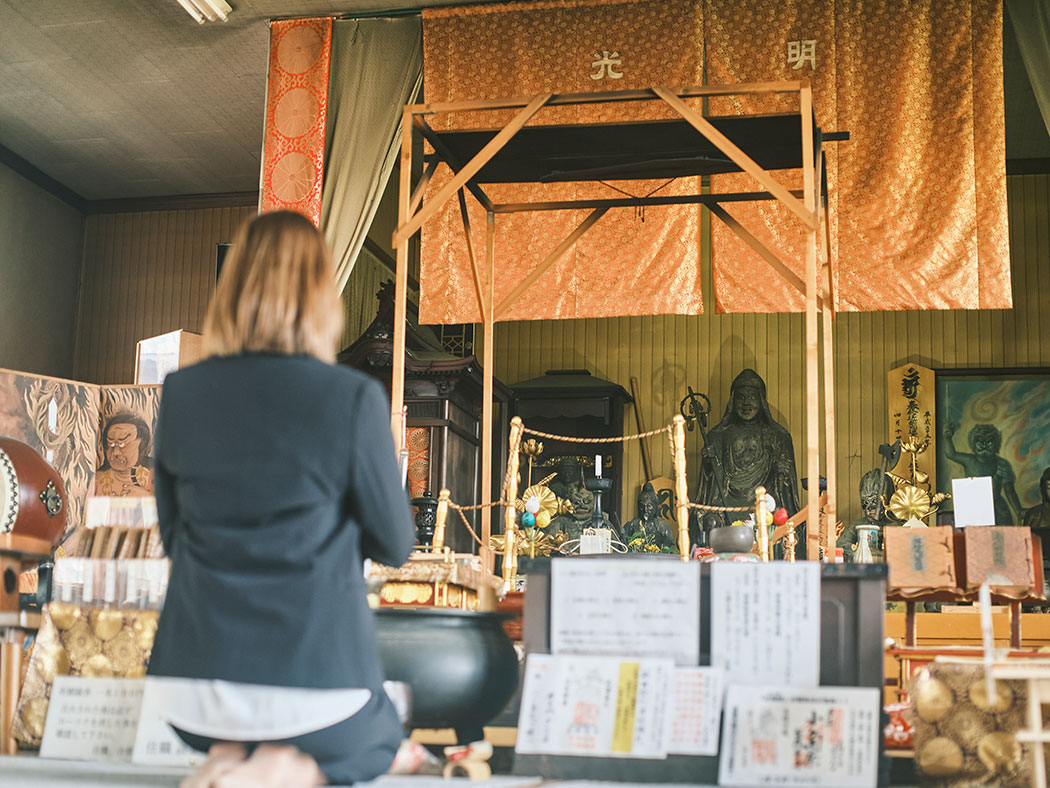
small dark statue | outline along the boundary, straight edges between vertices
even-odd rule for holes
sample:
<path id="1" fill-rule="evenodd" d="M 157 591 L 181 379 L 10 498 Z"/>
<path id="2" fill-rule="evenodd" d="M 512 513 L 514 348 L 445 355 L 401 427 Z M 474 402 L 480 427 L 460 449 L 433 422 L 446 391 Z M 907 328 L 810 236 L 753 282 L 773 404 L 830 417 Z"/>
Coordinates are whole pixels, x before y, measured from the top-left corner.
<path id="1" fill-rule="evenodd" d="M 1040 475 L 1039 490 L 1041 502 L 1027 511 L 1024 516 L 1023 525 L 1035 529 L 1050 529 L 1050 466 Z M 1050 556 L 1044 554 L 1044 558 L 1050 558 Z"/>
<path id="2" fill-rule="evenodd" d="M 562 531 L 571 539 L 577 539 L 581 536 L 583 529 L 593 526 L 592 517 L 595 507 L 595 494 L 585 488 L 583 477 L 583 471 L 578 460 L 571 456 L 562 456 L 559 460 L 557 477 L 549 483 L 548 487 L 558 497 L 569 501 L 573 507 L 573 512 L 558 515 L 552 519 L 550 532 Z M 616 538 L 620 537 L 618 530 L 609 520 L 608 513 L 602 512 L 603 525 L 612 529 Z"/>
<path id="3" fill-rule="evenodd" d="M 773 419 L 767 400 L 765 383 L 755 371 L 746 368 L 734 380 L 731 387 L 731 396 L 722 419 L 707 435 L 702 455 L 697 502 L 708 506 L 754 506 L 756 488 L 761 485 L 774 497 L 777 507 L 784 507 L 790 515 L 800 509 L 792 438 L 787 430 Z M 730 513 L 722 517 L 722 525 L 728 525 L 742 516 L 738 513 Z M 705 529 L 715 520 L 706 514 L 703 520 Z"/>
<path id="4" fill-rule="evenodd" d="M 889 500 L 894 490 L 892 481 L 880 468 L 874 468 L 865 473 L 861 478 L 859 486 L 860 501 L 864 512 L 864 517 L 845 527 L 836 543 L 836 547 L 841 547 L 846 561 L 850 562 L 854 561 L 854 552 L 858 545 L 857 527 L 872 525 L 879 527 L 878 544 L 870 546 L 875 561 L 881 561 L 883 554 L 883 535 L 885 526 L 894 523 L 887 515 L 883 500 Z"/>
<path id="5" fill-rule="evenodd" d="M 943 427 L 946 440 L 945 457 L 962 466 L 966 477 L 977 477 L 990 476 L 992 480 L 995 521 L 996 525 L 1013 525 L 1021 519 L 1021 505 L 1015 489 L 1015 473 L 1009 462 L 998 455 L 1002 442 L 1002 436 L 998 428 L 991 424 L 981 423 L 975 425 L 969 432 L 968 441 L 971 453 L 956 451 L 954 441 L 956 426 L 949 418 Z"/>
<path id="6" fill-rule="evenodd" d="M 678 552 L 676 533 L 671 524 L 659 516 L 659 498 L 650 482 L 646 482 L 638 496 L 638 517 L 625 523 L 622 529 L 629 552 Z"/>

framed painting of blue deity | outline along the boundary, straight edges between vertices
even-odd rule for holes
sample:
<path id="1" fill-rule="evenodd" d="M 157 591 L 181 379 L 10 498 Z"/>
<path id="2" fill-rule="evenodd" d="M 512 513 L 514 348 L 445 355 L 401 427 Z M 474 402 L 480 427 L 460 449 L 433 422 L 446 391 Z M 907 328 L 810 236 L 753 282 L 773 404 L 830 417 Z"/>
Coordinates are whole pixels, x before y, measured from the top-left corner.
<path id="1" fill-rule="evenodd" d="M 951 493 L 951 479 L 979 476 L 992 476 L 995 523 L 1002 525 L 1022 525 L 1029 511 L 1048 503 L 1043 474 L 1050 466 L 1050 369 L 1039 368 L 989 370 L 969 369 L 940 370 L 936 372 L 936 490 Z M 949 498 L 943 508 L 952 508 Z"/>

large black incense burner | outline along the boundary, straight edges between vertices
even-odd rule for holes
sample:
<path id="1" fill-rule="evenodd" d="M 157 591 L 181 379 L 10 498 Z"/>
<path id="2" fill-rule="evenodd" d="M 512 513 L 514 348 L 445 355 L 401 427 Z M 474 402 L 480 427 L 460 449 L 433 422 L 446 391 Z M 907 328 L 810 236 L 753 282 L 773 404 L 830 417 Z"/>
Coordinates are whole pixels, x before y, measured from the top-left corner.
<path id="1" fill-rule="evenodd" d="M 382 608 L 377 610 L 377 631 L 381 657 L 387 679 L 407 683 L 411 690 L 410 726 L 414 728 L 454 728 L 461 743 L 482 739 L 482 726 L 501 712 L 514 694 L 518 683 L 518 657 L 501 624 L 508 615 L 439 608 Z"/>

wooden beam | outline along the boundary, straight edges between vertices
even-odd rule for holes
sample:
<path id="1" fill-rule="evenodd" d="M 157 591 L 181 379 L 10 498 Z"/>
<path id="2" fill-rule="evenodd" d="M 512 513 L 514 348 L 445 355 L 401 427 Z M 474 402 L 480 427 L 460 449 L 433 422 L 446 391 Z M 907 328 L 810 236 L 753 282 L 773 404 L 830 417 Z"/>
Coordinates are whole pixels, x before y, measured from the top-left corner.
<path id="1" fill-rule="evenodd" d="M 400 453 L 404 436 L 403 416 L 407 309 L 408 252 L 409 235 L 405 235 L 396 241 L 395 306 L 393 333 L 391 397 L 391 426 L 395 449 Z M 404 221 L 407 216 L 410 196 L 412 160 L 412 125 L 411 114 L 407 107 L 403 111 L 399 182 L 399 220 Z"/>
<path id="2" fill-rule="evenodd" d="M 651 89 L 706 138 L 743 170 L 749 174 L 760 184 L 798 217 L 809 230 L 816 229 L 816 213 L 814 209 L 794 198 L 786 188 L 714 126 L 667 88 L 657 86 Z M 807 121 L 812 122 L 812 114 L 808 115 L 802 113 L 803 123 Z"/>
<path id="3" fill-rule="evenodd" d="M 817 204 L 824 209 L 818 214 L 823 220 L 824 232 L 820 234 L 822 242 L 822 255 L 821 278 L 822 294 L 821 298 L 824 378 L 825 471 L 827 479 L 827 498 L 825 513 L 829 535 L 829 541 L 834 542 L 834 530 L 837 517 L 837 467 L 833 330 L 834 306 L 831 277 L 830 218 L 827 212 L 825 171 L 826 161 L 823 152 L 817 162 L 818 171 L 816 181 L 822 185 L 820 199 Z"/>
<path id="4" fill-rule="evenodd" d="M 727 85 L 690 86 L 673 90 L 676 95 L 686 98 L 749 94 L 798 93 L 803 83 L 799 81 L 770 81 Z M 510 109 L 526 106 L 533 97 L 508 97 L 504 98 L 449 102 L 432 102 L 409 105 L 414 114 L 427 114 Z M 648 88 L 639 90 L 552 94 L 547 106 L 572 104 L 581 105 L 600 103 L 617 103 L 653 100 L 653 93 Z"/>
<path id="5" fill-rule="evenodd" d="M 468 254 L 471 265 L 472 278 L 482 323 L 488 322 L 488 312 L 483 294 L 480 272 L 473 244 L 469 217 L 466 204 L 464 192 L 461 188 L 458 193 L 460 210 L 465 233 Z"/>
<path id="6" fill-rule="evenodd" d="M 411 196 L 407 213 L 411 214 L 415 212 L 422 200 L 425 191 L 432 177 L 438 166 L 439 161 L 433 161 L 428 164 L 414 190 Z"/>
<path id="7" fill-rule="evenodd" d="M 481 497 L 487 501 L 492 492 L 493 447 L 492 443 L 494 406 L 493 401 L 494 321 L 493 313 L 495 216 L 492 212 L 488 212 L 486 227 L 486 278 L 483 303 L 483 311 L 488 317 L 483 326 L 483 392 L 481 457 L 482 461 Z M 482 543 L 480 554 L 484 566 L 490 572 L 494 572 L 494 556 L 489 546 L 491 535 L 492 507 L 481 508 L 481 535 Z"/>
<path id="8" fill-rule="evenodd" d="M 407 221 L 396 229 L 394 235 L 395 244 L 402 238 L 407 238 L 417 231 L 425 222 L 447 203 L 452 196 L 482 169 L 485 164 L 546 104 L 551 94 L 539 94 L 523 109 L 473 157 L 438 193 Z"/>
<path id="9" fill-rule="evenodd" d="M 771 250 L 755 237 L 733 217 L 717 204 L 708 206 L 710 211 L 725 223 L 758 254 L 789 284 L 802 294 L 806 293 L 805 284 L 801 278 L 784 263 L 776 253 Z M 818 298 L 818 305 L 822 300 Z"/>
<path id="10" fill-rule="evenodd" d="M 604 208 L 598 208 L 591 212 L 558 246 L 551 254 L 536 266 L 497 306 L 494 319 L 499 320 L 516 300 L 544 274 L 553 264 L 557 262 L 572 245 L 608 211 Z"/>
<path id="11" fill-rule="evenodd" d="M 435 150 L 439 160 L 443 160 L 455 174 L 463 168 L 462 163 L 446 145 L 438 133 L 431 128 L 424 118 L 417 116 L 414 121 L 416 127 Z M 467 187 L 487 210 L 492 210 L 492 201 L 476 182 L 470 181 L 466 182 Z"/>
<path id="12" fill-rule="evenodd" d="M 633 197 L 520 203 L 498 203 L 493 205 L 493 211 L 498 214 L 506 213 L 590 209 L 601 207 L 611 208 L 694 204 L 715 205 L 725 202 L 743 202 L 776 200 L 775 196 L 768 192 L 742 192 L 738 193 L 682 195 L 654 197 Z M 791 190 L 792 195 L 801 196 L 802 190 Z"/>
<path id="13" fill-rule="evenodd" d="M 820 449 L 819 444 L 820 411 L 819 388 L 819 352 L 817 316 L 817 226 L 809 226 L 806 235 L 806 313 L 805 324 L 806 346 L 806 415 L 807 419 L 806 446 L 808 493 L 807 557 L 812 561 L 819 557 L 819 546 L 826 547 L 826 534 L 821 534 L 820 530 L 833 530 L 833 526 L 822 529 L 819 510 Z M 815 216 L 817 211 L 814 172 L 814 156 L 812 132 L 812 94 L 807 86 L 800 91 L 803 153 L 804 207 Z M 824 561 L 834 560 L 833 548 L 830 556 L 825 553 Z M 822 536 L 825 540 L 824 544 L 819 544 Z"/>

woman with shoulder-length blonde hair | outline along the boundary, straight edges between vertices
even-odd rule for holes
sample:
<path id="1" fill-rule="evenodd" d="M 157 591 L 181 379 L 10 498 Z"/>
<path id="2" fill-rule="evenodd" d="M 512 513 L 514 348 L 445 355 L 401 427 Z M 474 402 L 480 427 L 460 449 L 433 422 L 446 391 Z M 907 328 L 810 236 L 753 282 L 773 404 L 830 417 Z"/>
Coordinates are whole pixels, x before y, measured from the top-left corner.
<path id="1" fill-rule="evenodd" d="M 390 766 L 404 732 L 384 691 L 372 616 L 367 604 L 361 567 L 364 557 L 399 566 L 412 550 L 413 532 L 407 497 L 401 486 L 389 426 L 389 404 L 380 385 L 363 374 L 332 364 L 343 318 L 329 253 L 321 233 L 305 218 L 289 211 L 258 215 L 239 229 L 204 321 L 205 360 L 165 378 L 156 432 L 155 485 L 161 535 L 173 568 L 148 672 L 169 688 L 166 719 L 185 742 L 210 756 L 184 786 L 295 786 L 361 782 L 378 776 Z"/>

